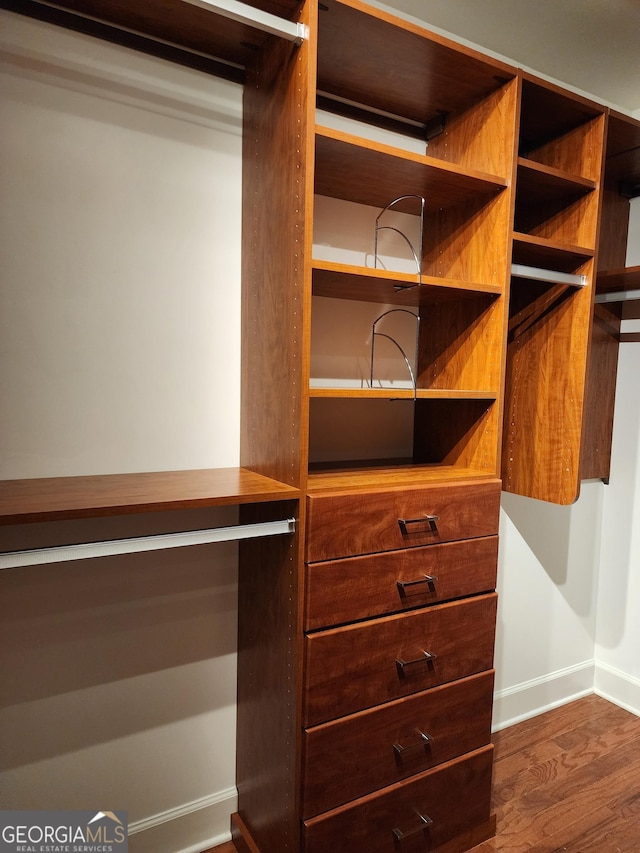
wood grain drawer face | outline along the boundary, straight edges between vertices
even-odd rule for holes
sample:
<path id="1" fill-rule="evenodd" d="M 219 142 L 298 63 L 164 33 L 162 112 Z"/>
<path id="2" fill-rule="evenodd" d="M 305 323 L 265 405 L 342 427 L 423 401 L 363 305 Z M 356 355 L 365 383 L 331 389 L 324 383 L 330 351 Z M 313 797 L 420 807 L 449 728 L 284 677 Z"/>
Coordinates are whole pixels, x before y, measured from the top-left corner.
<path id="1" fill-rule="evenodd" d="M 434 850 L 456 837 L 481 826 L 489 820 L 493 748 L 489 746 L 433 770 L 387 788 L 377 793 L 304 822 L 304 853 L 415 853 Z M 421 821 L 419 815 L 432 822 L 428 824 Z M 397 834 L 405 837 L 398 841 Z"/>
<path id="2" fill-rule="evenodd" d="M 314 633 L 306 637 L 306 695 L 304 726 L 311 726 L 492 668 L 497 595 L 490 594 Z"/>
<path id="3" fill-rule="evenodd" d="M 494 673 L 490 671 L 423 692 L 307 730 L 304 735 L 303 817 L 311 817 L 482 747 L 490 742 Z"/>
<path id="4" fill-rule="evenodd" d="M 447 600 L 494 590 L 496 583 L 498 536 L 493 536 L 438 545 L 385 552 L 377 554 L 309 564 L 307 568 L 305 627 L 307 631 L 390 613 Z"/>
<path id="5" fill-rule="evenodd" d="M 312 562 L 470 538 L 493 535 L 498 532 L 500 497 L 500 480 L 487 482 L 460 483 L 420 488 L 394 488 L 381 491 L 308 495 L 307 547 L 306 560 Z"/>

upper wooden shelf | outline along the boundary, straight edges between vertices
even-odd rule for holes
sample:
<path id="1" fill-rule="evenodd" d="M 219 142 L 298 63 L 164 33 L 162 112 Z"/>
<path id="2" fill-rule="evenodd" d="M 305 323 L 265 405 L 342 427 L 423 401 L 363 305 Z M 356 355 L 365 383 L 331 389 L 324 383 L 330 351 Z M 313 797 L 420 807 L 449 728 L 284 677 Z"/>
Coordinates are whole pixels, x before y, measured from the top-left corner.
<path id="1" fill-rule="evenodd" d="M 0 481 L 0 524 L 10 524 L 62 520 L 243 504 L 294 499 L 299 497 L 300 490 L 243 468 L 225 468 L 181 471 L 104 475 Z"/>
<path id="2" fill-rule="evenodd" d="M 179 0 L 138 0 L 132 3 L 119 0 L 59 0 L 53 5 L 37 0 L 3 0 L 3 6 L 11 10 L 103 38 L 119 42 L 130 43 L 132 47 L 165 56 L 173 47 L 242 67 L 248 63 L 268 36 L 253 27 L 221 15 L 212 10 Z M 246 5 L 288 20 L 294 20 L 299 4 L 296 0 L 242 0 Z M 170 54 L 169 58 L 180 60 L 179 56 Z M 150 49 L 154 41 L 157 48 Z"/>
<path id="3" fill-rule="evenodd" d="M 398 197 L 405 195 L 422 195 L 425 199 L 425 210 L 430 211 L 453 206 L 458 203 L 485 194 L 495 194 L 506 187 L 506 181 L 498 177 L 452 164 L 435 158 L 414 153 L 383 144 L 365 140 L 347 133 L 326 128 L 316 128 L 316 167 L 315 190 L 317 194 L 382 208 Z M 402 210 L 399 205 L 394 210 Z"/>
<path id="4" fill-rule="evenodd" d="M 483 400 L 494 401 L 498 395 L 497 391 L 488 391 L 473 389 L 432 388 L 426 389 L 419 388 L 414 394 L 413 388 L 399 387 L 350 387 L 336 385 L 335 387 L 316 386 L 312 384 L 309 391 L 309 396 L 313 398 L 347 399 L 382 399 L 425 400 L 429 399 L 438 400 Z"/>
<path id="5" fill-rule="evenodd" d="M 587 178 L 570 174 L 561 170 L 523 157 L 518 157 L 518 166 L 517 189 L 520 196 L 524 194 L 528 203 L 546 203 L 556 201 L 569 201 L 596 189 L 596 182 Z"/>
<path id="6" fill-rule="evenodd" d="M 491 59 L 413 24 L 354 0 L 324 0 L 320 5 L 318 39 L 318 91 L 422 124 L 448 113 L 460 112 L 487 96 L 516 75 L 516 68 Z"/>
<path id="7" fill-rule="evenodd" d="M 313 293 L 318 296 L 378 303 L 417 307 L 435 300 L 452 299 L 459 299 L 467 295 L 474 295 L 481 293 L 492 296 L 501 294 L 501 287 L 497 284 L 481 284 L 434 276 L 423 275 L 419 286 L 417 275 L 325 261 L 315 260 L 313 264 Z"/>

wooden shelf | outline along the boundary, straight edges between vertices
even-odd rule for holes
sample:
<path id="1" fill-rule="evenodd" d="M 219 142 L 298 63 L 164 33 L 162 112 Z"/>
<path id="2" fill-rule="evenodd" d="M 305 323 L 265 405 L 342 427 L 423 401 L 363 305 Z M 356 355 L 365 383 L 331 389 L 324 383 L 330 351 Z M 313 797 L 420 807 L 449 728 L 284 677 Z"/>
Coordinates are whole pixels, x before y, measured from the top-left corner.
<path id="1" fill-rule="evenodd" d="M 527 203 L 540 204 L 561 201 L 568 202 L 593 191 L 596 187 L 596 182 L 592 180 L 571 174 L 560 169 L 519 156 L 517 163 L 518 167 L 517 184 L 518 194 L 525 197 Z"/>
<path id="2" fill-rule="evenodd" d="M 605 293 L 634 291 L 640 289 L 640 266 L 635 266 L 614 270 L 598 272 L 596 289 L 597 293 Z"/>
<path id="3" fill-rule="evenodd" d="M 483 284 L 423 275 L 419 286 L 417 275 L 325 261 L 315 260 L 313 264 L 313 294 L 317 296 L 416 307 L 438 300 L 465 298 L 465 294 L 474 294 L 482 293 L 492 296 L 501 294 L 501 287 L 496 284 Z M 397 287 L 405 288 L 398 291 Z"/>
<path id="4" fill-rule="evenodd" d="M 458 113 L 495 91 L 506 81 L 514 77 L 517 71 L 511 66 L 491 59 L 413 24 L 404 21 L 354 0 L 329 0 L 322 4 L 319 16 L 318 71 L 318 91 L 424 124 L 445 114 Z"/>
<path id="5" fill-rule="evenodd" d="M 390 464 L 377 466 L 366 462 L 359 466 L 352 465 L 343 468 L 337 467 L 323 469 L 319 467 L 309 472 L 308 493 L 316 493 L 322 491 L 355 491 L 362 489 L 425 485 L 435 483 L 465 480 L 495 480 L 495 474 L 478 469 L 448 465 L 428 465 Z"/>
<path id="6" fill-rule="evenodd" d="M 315 190 L 317 194 L 382 208 L 394 199 L 404 195 L 422 195 L 425 199 L 425 211 L 434 211 L 450 207 L 481 195 L 495 195 L 505 188 L 506 180 L 475 170 L 466 169 L 439 159 L 414 153 L 327 128 L 316 128 L 316 163 Z M 394 209 L 399 211 L 403 208 L 398 205 Z"/>
<path id="7" fill-rule="evenodd" d="M 518 232 L 514 232 L 513 239 L 513 263 L 541 267 L 557 270 L 561 272 L 573 272 L 588 260 L 593 257 L 595 253 L 594 249 L 588 247 L 565 244 L 557 241 Z"/>
<path id="8" fill-rule="evenodd" d="M 172 46 L 199 56 L 214 58 L 243 68 L 252 60 L 256 51 L 270 37 L 255 28 L 220 15 L 211 9 L 203 8 L 181 0 L 148 0 L 138 3 L 124 3 L 119 0 L 61 0 L 55 4 L 55 8 L 37 0 L 8 0 L 3 5 L 12 10 L 109 40 L 128 43 L 133 47 L 180 61 L 180 56 L 171 53 Z M 243 0 L 247 6 L 293 21 L 299 4 L 294 0 Z"/>
<path id="9" fill-rule="evenodd" d="M 254 503 L 295 499 L 301 494 L 297 489 L 243 468 L 225 468 L 182 471 L 105 475 L 0 481 L 0 524 L 8 524 L 62 520 Z"/>
<path id="10" fill-rule="evenodd" d="M 459 400 L 487 400 L 492 401 L 497 399 L 498 391 L 461 390 L 455 389 L 418 389 L 415 395 L 413 389 L 401 387 L 400 388 L 326 387 L 312 386 L 309 391 L 310 398 L 355 399 L 396 399 L 411 400 L 416 399 L 421 400 L 436 399 Z"/>

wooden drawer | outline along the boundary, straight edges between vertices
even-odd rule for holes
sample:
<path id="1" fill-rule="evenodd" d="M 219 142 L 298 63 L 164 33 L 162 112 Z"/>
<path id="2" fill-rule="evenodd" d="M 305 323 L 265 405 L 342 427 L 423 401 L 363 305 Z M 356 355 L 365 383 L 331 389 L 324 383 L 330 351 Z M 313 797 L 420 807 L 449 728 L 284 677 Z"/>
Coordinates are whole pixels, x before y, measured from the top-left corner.
<path id="1" fill-rule="evenodd" d="M 308 730 L 304 733 L 303 817 L 310 817 L 343 804 L 486 745 L 490 742 L 494 673 L 490 671 L 391 702 Z"/>
<path id="2" fill-rule="evenodd" d="M 493 536 L 432 546 L 385 552 L 377 554 L 309 564 L 307 568 L 305 627 L 307 631 L 412 608 L 419 606 L 494 590 L 496 583 L 498 536 Z"/>
<path id="3" fill-rule="evenodd" d="M 304 726 L 311 726 L 492 668 L 497 597 L 495 593 L 314 633 L 305 637 L 306 659 L 306 696 Z"/>
<path id="4" fill-rule="evenodd" d="M 489 746 L 433 770 L 387 788 L 379 792 L 304 822 L 304 853 L 415 853 L 433 850 L 459 836 L 465 836 L 471 843 L 454 849 L 465 850 L 488 837 L 491 829 L 490 804 L 493 747 Z"/>
<path id="5" fill-rule="evenodd" d="M 484 482 L 464 482 L 417 488 L 397 487 L 380 491 L 320 493 L 308 496 L 307 543 L 306 560 L 312 562 L 470 538 L 493 535 L 498 532 L 501 481 L 491 480 Z"/>

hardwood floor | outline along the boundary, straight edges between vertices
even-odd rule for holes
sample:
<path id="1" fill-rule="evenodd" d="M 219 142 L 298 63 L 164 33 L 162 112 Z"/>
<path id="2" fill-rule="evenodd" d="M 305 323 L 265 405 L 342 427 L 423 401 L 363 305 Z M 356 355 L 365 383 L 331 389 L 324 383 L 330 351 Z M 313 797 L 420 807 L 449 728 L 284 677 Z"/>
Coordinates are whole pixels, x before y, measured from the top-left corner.
<path id="1" fill-rule="evenodd" d="M 494 734 L 495 754 L 493 807 L 497 817 L 497 836 L 473 849 L 473 853 L 563 853 L 638 853 L 640 849 L 640 718 L 596 696 L 592 695 Z M 206 853 L 236 853 L 235 845 L 229 842 Z"/>

